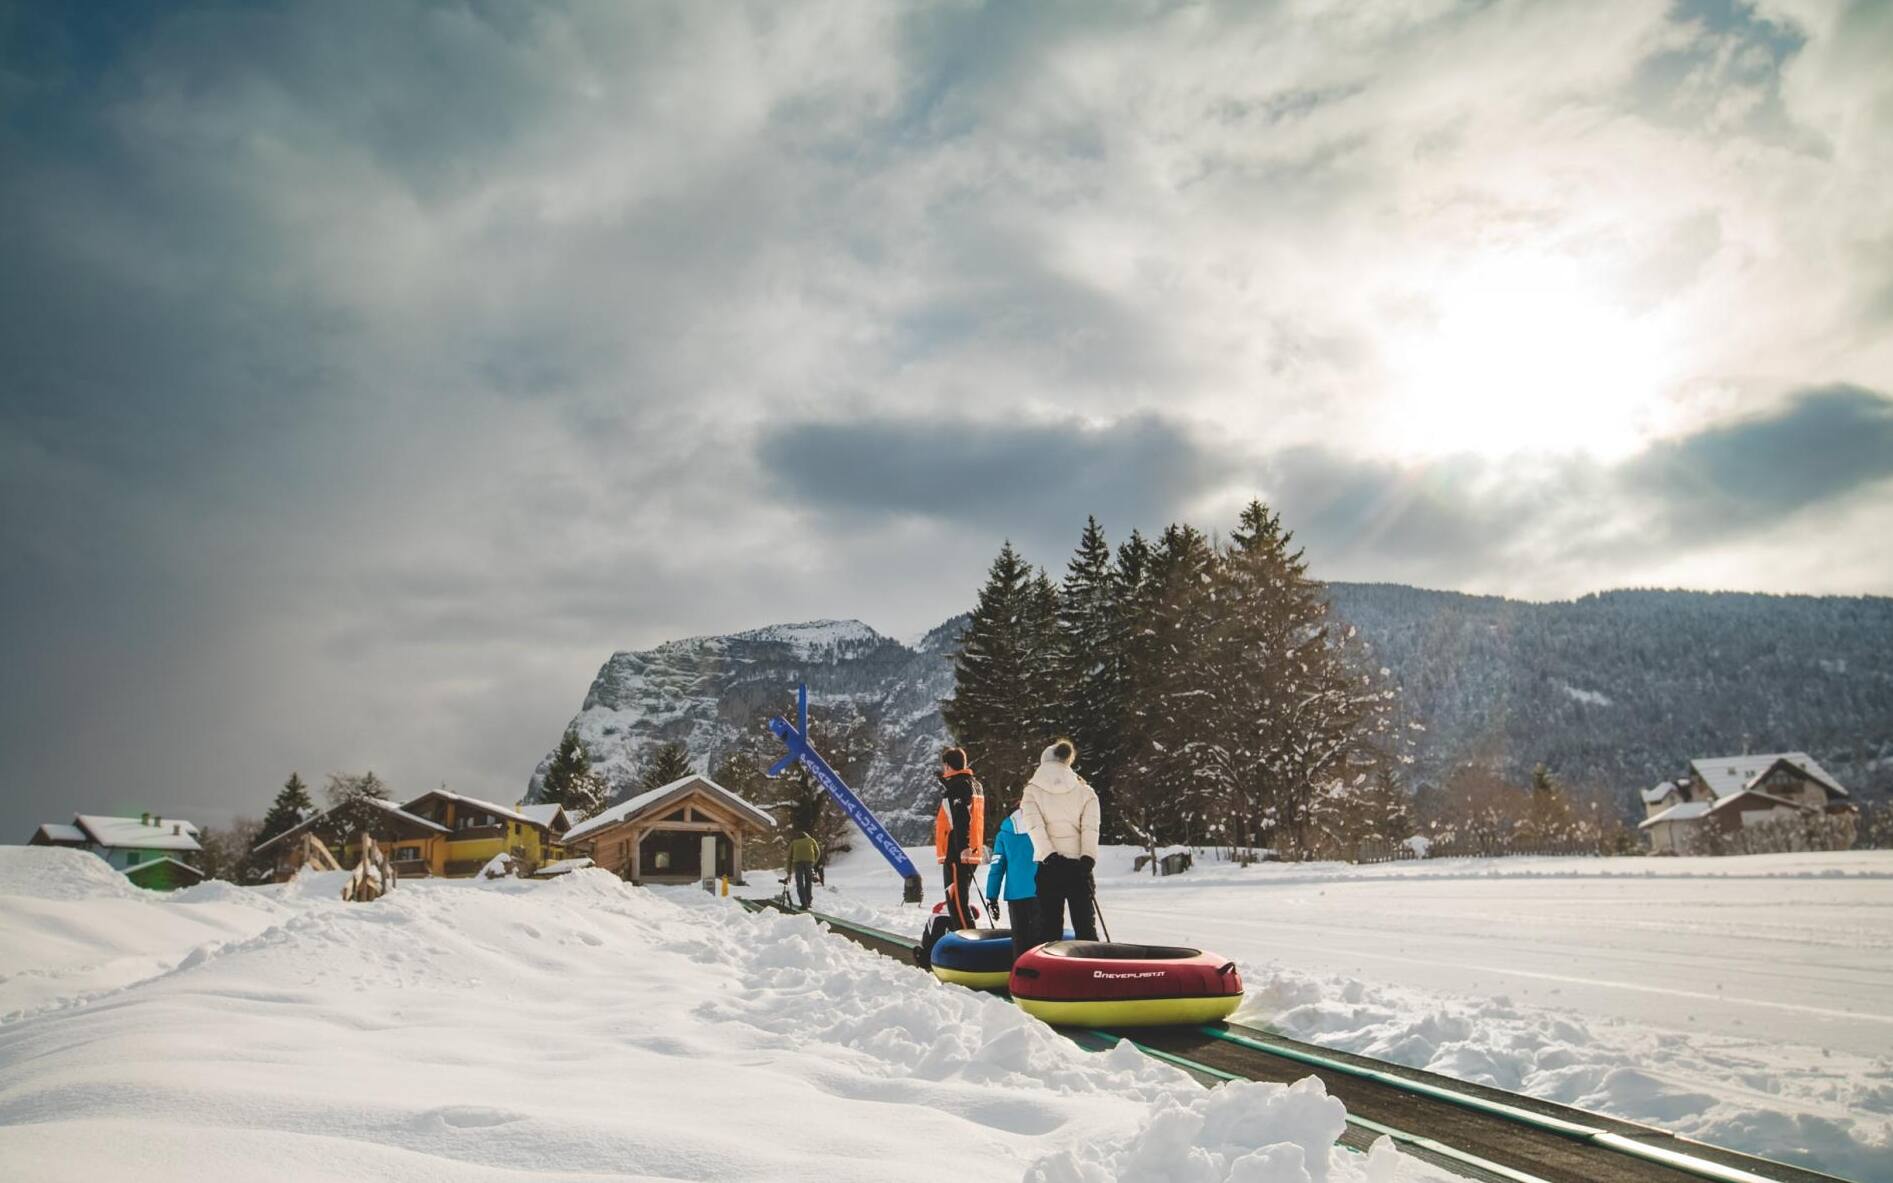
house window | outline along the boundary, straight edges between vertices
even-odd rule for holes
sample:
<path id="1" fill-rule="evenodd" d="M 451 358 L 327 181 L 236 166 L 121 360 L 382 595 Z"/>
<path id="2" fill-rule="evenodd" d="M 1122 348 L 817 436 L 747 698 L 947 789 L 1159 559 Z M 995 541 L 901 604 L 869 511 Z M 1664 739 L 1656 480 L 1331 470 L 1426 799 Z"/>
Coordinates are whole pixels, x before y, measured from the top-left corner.
<path id="1" fill-rule="evenodd" d="M 420 847 L 416 845 L 405 845 L 395 847 L 394 857 L 395 861 L 418 861 L 422 857 Z"/>

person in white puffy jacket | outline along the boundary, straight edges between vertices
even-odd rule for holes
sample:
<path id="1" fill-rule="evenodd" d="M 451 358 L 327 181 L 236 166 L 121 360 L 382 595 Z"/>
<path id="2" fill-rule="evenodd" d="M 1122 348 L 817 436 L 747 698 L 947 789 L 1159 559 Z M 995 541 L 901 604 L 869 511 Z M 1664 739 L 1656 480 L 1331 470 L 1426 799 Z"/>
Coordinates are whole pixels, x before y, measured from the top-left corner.
<path id="1" fill-rule="evenodd" d="M 1037 882 L 1039 943 L 1062 939 L 1066 912 L 1069 908 L 1072 930 L 1079 940 L 1096 940 L 1093 873 L 1098 852 L 1099 804 L 1095 790 L 1073 771 L 1077 750 L 1069 739 L 1060 739 L 1043 751 L 1039 767 L 1024 789 L 1018 813 L 1040 863 Z"/>

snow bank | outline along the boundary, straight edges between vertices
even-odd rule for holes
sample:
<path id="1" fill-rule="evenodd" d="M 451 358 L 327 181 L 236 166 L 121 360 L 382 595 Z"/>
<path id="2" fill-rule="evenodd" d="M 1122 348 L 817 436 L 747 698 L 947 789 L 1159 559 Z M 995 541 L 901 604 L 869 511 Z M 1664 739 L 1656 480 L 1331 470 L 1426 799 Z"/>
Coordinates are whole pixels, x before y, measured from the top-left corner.
<path id="1" fill-rule="evenodd" d="M 0 895 L 47 900 L 73 900 L 106 898 L 127 899 L 138 898 L 147 894 L 93 853 L 69 848 L 19 846 L 0 846 Z"/>
<path id="2" fill-rule="evenodd" d="M 251 890 L 222 883 L 206 883 L 170 894 L 142 890 L 89 851 L 0 845 L 0 947 L 7 954 L 0 966 L 0 1023 L 40 1011 L 76 1005 L 170 971 L 197 950 L 253 935 L 283 914 L 281 906 Z"/>
<path id="3" fill-rule="evenodd" d="M 1015 1178 L 1063 1155 L 1098 1179 L 1124 1130 L 1168 1127 L 1206 1095 L 1181 1073 L 1128 1047 L 1087 1054 L 997 999 L 951 987 L 824 933 L 809 917 L 752 914 L 694 890 L 637 889 L 590 869 L 547 881 L 409 881 L 373 904 L 344 904 L 312 876 L 245 900 L 168 905 L 112 897 L 67 901 L 73 909 L 141 908 L 152 916 L 224 908 L 267 920 L 246 935 L 189 949 L 170 969 L 119 989 L 107 1005 L 73 1004 L 0 1025 L 0 1164 L 18 1178 L 88 1180 L 135 1166 L 142 1179 L 247 1178 L 265 1161 L 272 1179 L 750 1178 L 860 1181 L 964 1179 L 970 1161 L 985 1175 Z M 1263 1124 L 1246 1150 L 1234 1130 L 1216 1152 L 1231 1161 L 1292 1142 L 1311 1178 L 1354 1181 L 1372 1164 L 1320 1137 L 1325 1128 L 1285 1117 Z M 45 901 L 0 895 L 0 920 Z M 1400 1179 L 1438 1177 L 1412 1159 L 1399 1159 Z M 1245 1100 L 1289 1114 L 1307 1102 Z"/>
<path id="4" fill-rule="evenodd" d="M 1329 1149 L 1345 1128 L 1345 1107 L 1327 1095 L 1320 1079 L 1308 1077 L 1292 1086 L 1237 1081 L 1193 1096 L 1164 1098 L 1134 1131 L 1098 1144 L 1060 1151 L 1035 1163 L 1025 1176 L 1028 1183 L 1102 1183 L 1150 1180 L 1174 1183 L 1322 1183 L 1358 1180 L 1364 1183 L 1390 1183 L 1400 1176 L 1403 1161 L 1389 1138 L 1377 1139 L 1365 1161 L 1337 1158 Z"/>

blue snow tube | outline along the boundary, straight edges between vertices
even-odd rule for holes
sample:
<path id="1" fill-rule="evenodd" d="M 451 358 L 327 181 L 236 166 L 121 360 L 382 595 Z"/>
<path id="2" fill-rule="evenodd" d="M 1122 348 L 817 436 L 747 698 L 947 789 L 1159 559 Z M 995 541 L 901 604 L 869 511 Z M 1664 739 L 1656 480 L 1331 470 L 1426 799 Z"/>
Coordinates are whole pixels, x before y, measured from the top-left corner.
<path id="1" fill-rule="evenodd" d="M 1005 927 L 961 929 L 944 934 L 934 945 L 930 954 L 932 971 L 941 980 L 978 989 L 1006 989 L 1010 977 L 1013 952 L 1010 929 Z M 1072 938 L 1067 929 L 1066 939 Z"/>

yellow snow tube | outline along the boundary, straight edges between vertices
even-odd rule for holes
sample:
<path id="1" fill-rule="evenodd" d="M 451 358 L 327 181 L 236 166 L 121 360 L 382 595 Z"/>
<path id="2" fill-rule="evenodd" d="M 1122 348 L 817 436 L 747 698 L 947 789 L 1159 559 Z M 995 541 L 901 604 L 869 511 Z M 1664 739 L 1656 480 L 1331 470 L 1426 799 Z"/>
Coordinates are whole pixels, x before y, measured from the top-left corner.
<path id="1" fill-rule="evenodd" d="M 952 968 L 936 964 L 931 968 L 934 975 L 942 981 L 975 989 L 988 990 L 1002 990 L 1007 987 L 1010 975 L 1009 971 L 988 972 L 972 971 Z"/>
<path id="2" fill-rule="evenodd" d="M 1243 999 L 1241 993 L 1217 996 L 1089 1001 L 1057 1001 L 1014 996 L 1015 1003 L 1028 1013 L 1052 1025 L 1083 1027 L 1131 1027 L 1205 1024 L 1224 1020 L 1239 1007 Z"/>

